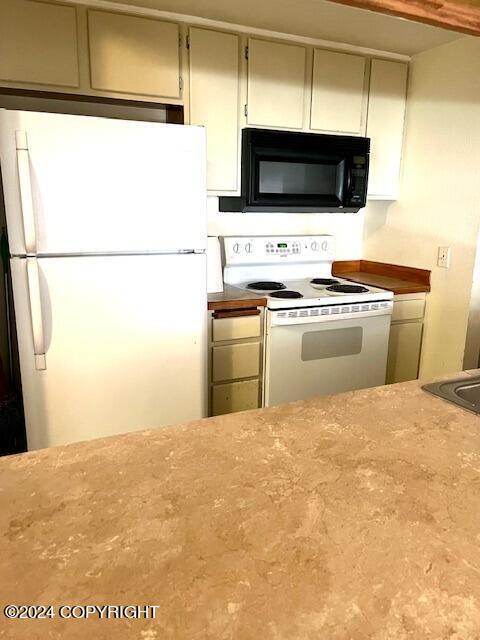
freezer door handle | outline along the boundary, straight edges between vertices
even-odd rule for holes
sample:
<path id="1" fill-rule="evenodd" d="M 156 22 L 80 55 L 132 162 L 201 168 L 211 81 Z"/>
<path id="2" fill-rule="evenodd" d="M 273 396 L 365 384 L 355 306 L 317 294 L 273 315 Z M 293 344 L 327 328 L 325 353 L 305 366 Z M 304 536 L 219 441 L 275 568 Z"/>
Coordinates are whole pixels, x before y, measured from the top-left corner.
<path id="1" fill-rule="evenodd" d="M 25 250 L 27 254 L 32 254 L 36 253 L 36 242 L 35 223 L 32 192 L 30 169 L 29 153 L 27 141 L 27 136 L 25 131 L 15 131 L 16 142 L 17 162 L 19 180 L 19 184 L 23 223 L 25 242 Z"/>
<path id="2" fill-rule="evenodd" d="M 27 273 L 30 311 L 33 337 L 35 365 L 36 370 L 46 370 L 45 345 L 41 300 L 39 274 L 37 258 L 27 258 Z"/>

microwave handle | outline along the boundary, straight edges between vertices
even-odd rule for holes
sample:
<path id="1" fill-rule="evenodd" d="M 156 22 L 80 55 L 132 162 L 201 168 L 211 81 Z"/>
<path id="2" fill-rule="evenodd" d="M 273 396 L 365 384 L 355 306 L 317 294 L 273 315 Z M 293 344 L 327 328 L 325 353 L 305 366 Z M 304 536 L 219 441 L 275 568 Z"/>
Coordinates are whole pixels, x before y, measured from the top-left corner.
<path id="1" fill-rule="evenodd" d="M 351 191 L 352 175 L 352 168 L 348 166 L 346 174 L 346 194 L 350 196 Z"/>

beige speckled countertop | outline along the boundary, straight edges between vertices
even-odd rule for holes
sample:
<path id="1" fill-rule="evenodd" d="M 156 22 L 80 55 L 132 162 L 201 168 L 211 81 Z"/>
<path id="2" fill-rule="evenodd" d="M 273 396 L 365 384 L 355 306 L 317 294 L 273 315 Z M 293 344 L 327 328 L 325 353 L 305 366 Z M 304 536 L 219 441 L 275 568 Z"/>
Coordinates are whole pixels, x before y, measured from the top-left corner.
<path id="1" fill-rule="evenodd" d="M 223 416 L 190 424 L 115 437 L 0 459 L 0 638 L 25 640 L 124 640 L 431 640 L 474 640 L 480 633 L 480 418 L 422 391 L 417 381 L 299 402 L 268 409 Z M 1 616 L 4 604 L 155 604 L 160 606 L 156 620 L 7 620 Z"/>

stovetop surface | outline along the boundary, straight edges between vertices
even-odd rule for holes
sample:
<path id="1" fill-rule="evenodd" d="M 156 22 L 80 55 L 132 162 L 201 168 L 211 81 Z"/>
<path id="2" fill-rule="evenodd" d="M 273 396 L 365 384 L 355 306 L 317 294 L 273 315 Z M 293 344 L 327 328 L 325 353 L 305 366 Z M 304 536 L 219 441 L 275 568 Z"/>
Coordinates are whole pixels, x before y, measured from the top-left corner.
<path id="1" fill-rule="evenodd" d="M 251 291 L 267 298 L 267 307 L 272 309 L 305 307 L 306 306 L 320 306 L 382 300 L 388 300 L 393 298 L 392 292 L 370 286 L 362 285 L 342 278 L 332 277 L 338 284 L 362 290 L 362 292 L 347 293 L 330 291 L 328 282 L 324 285 L 312 285 L 310 281 L 316 277 L 297 280 L 279 280 L 275 282 L 285 284 L 285 288 L 279 291 L 278 287 L 274 290 L 257 290 L 251 287 L 252 281 L 234 284 L 239 288 Z M 300 296 L 285 297 L 285 291 L 294 292 Z"/>

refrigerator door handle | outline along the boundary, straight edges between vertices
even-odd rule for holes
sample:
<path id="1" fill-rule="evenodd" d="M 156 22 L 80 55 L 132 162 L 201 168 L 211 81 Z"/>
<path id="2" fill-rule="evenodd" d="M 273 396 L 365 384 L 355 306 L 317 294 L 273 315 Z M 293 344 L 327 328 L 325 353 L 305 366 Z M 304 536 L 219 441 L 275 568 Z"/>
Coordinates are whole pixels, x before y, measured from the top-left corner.
<path id="1" fill-rule="evenodd" d="M 37 258 L 26 258 L 29 300 L 32 329 L 34 349 L 35 366 L 36 370 L 46 370 L 45 343 L 42 313 L 39 274 Z"/>
<path id="2" fill-rule="evenodd" d="M 36 243 L 35 222 L 32 192 L 29 155 L 27 136 L 25 131 L 15 131 L 16 144 L 17 162 L 21 203 L 22 212 L 26 254 L 36 254 Z"/>

